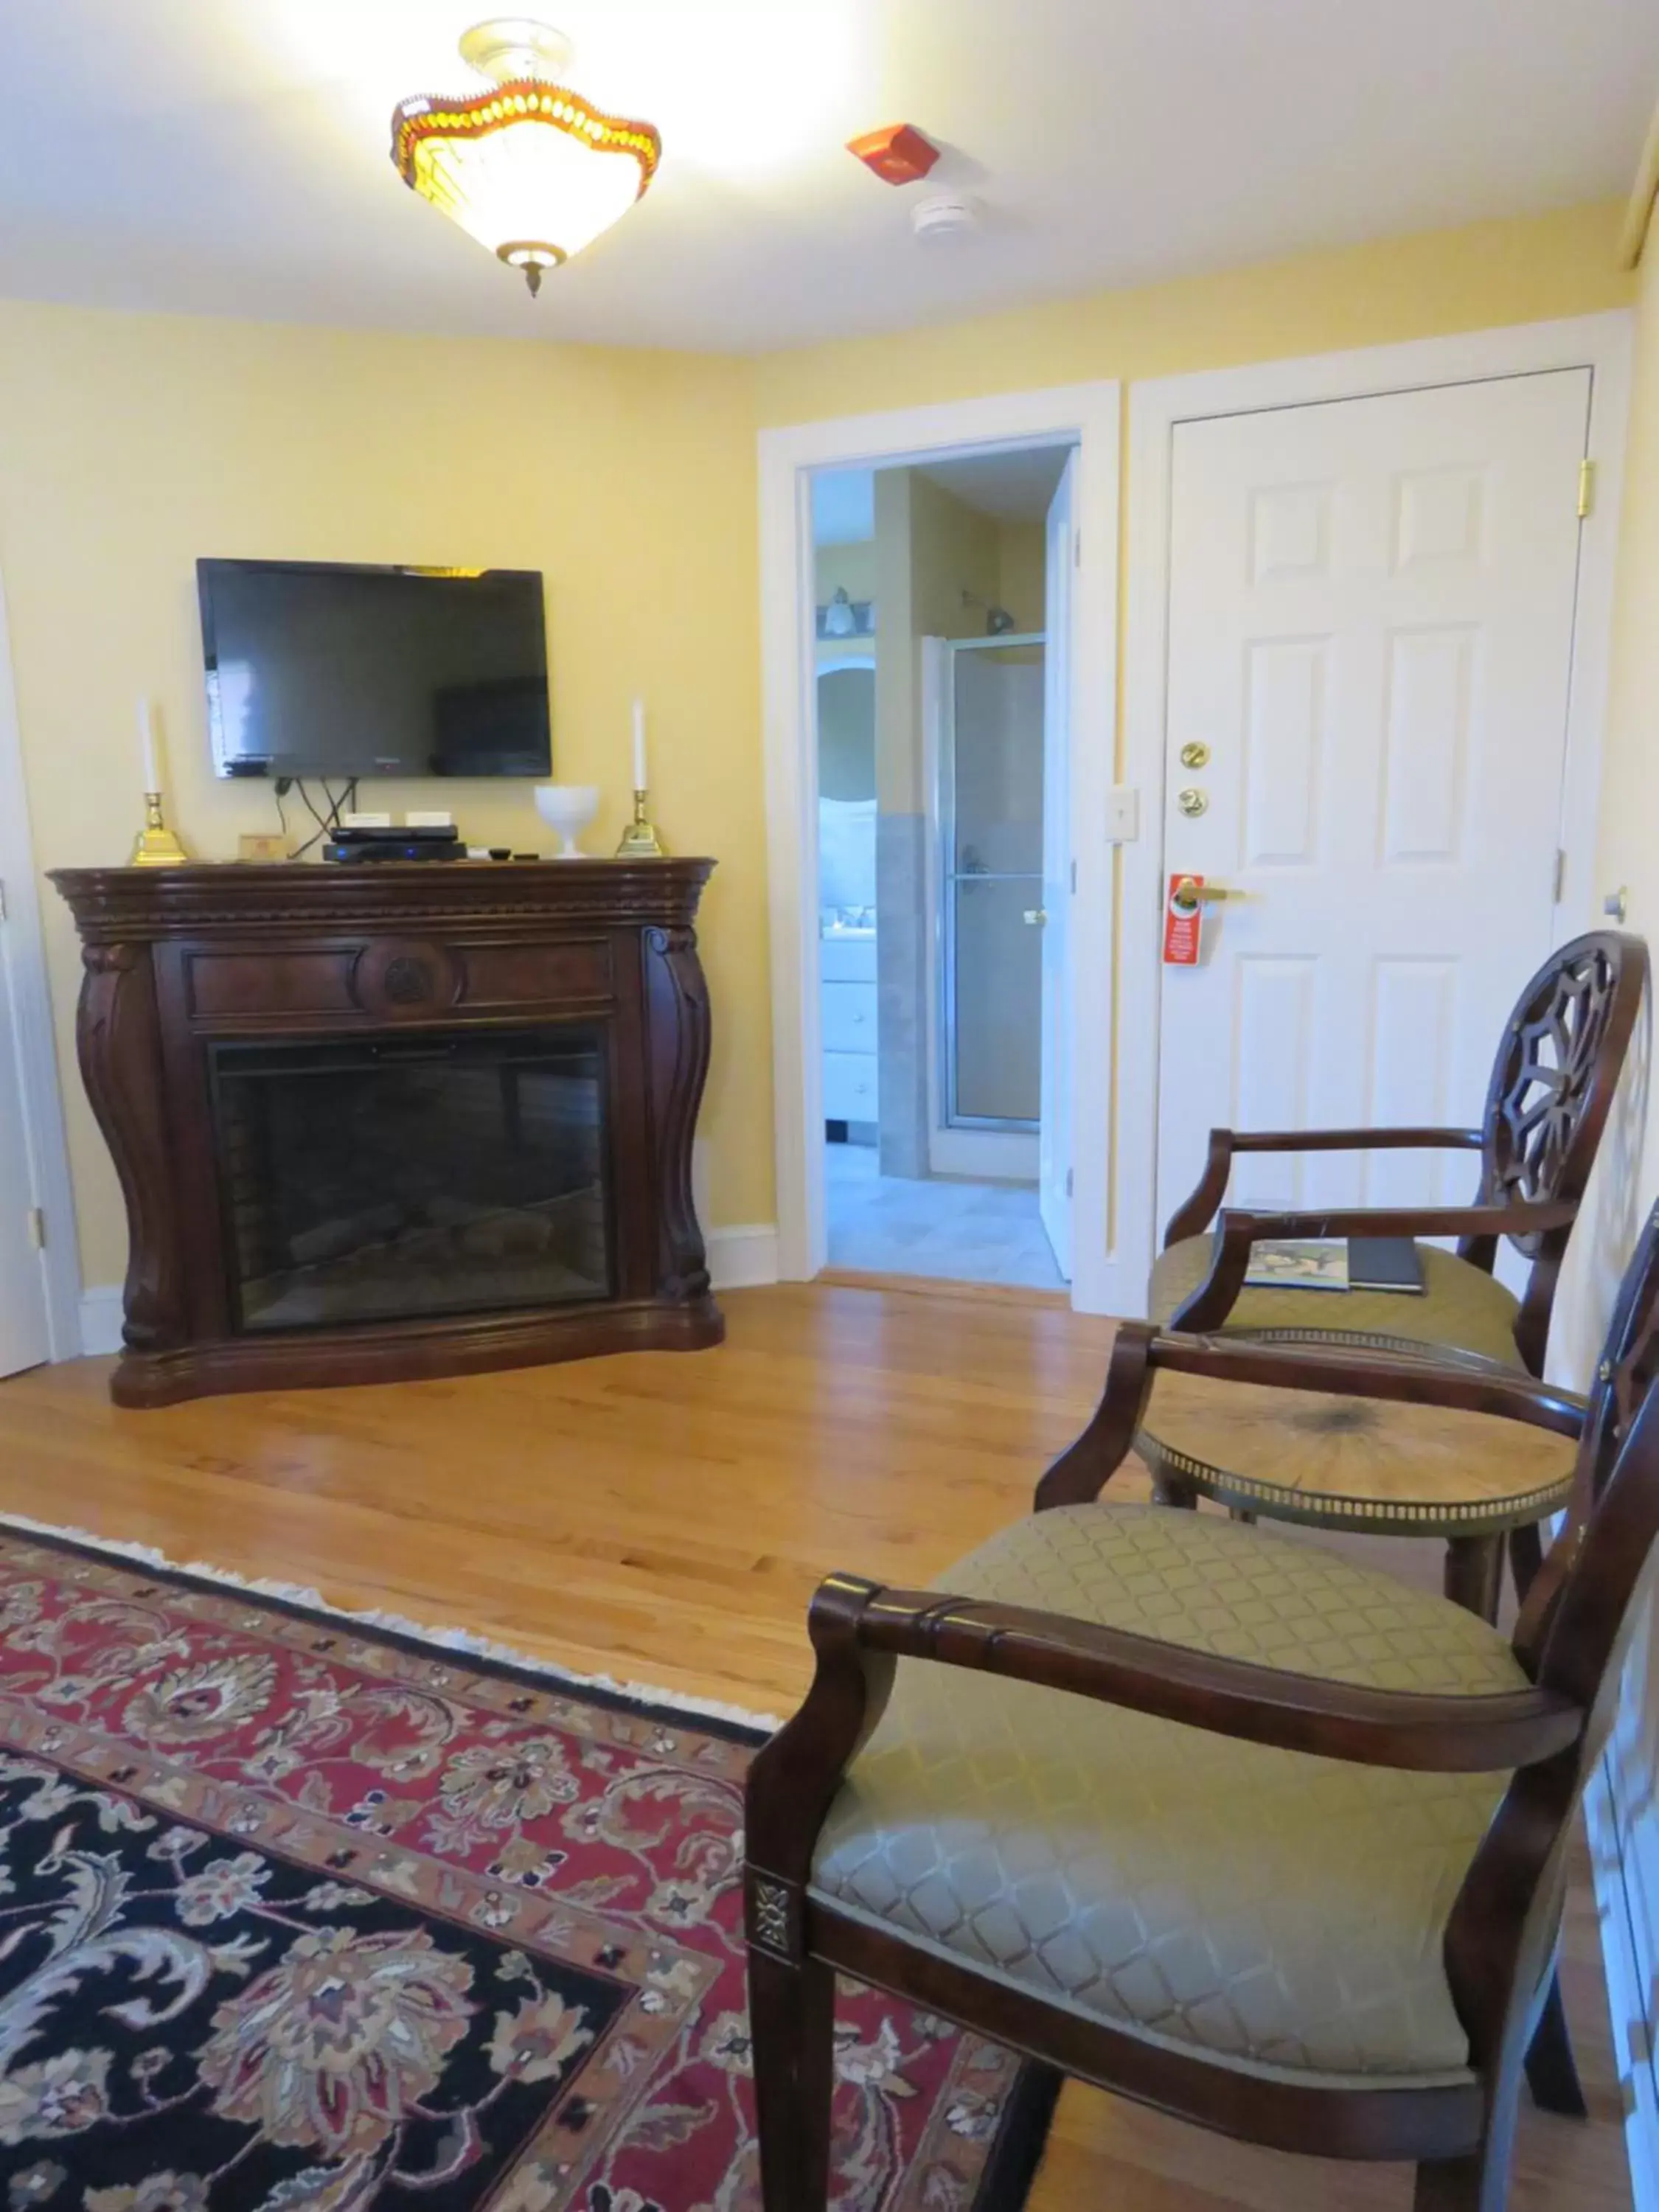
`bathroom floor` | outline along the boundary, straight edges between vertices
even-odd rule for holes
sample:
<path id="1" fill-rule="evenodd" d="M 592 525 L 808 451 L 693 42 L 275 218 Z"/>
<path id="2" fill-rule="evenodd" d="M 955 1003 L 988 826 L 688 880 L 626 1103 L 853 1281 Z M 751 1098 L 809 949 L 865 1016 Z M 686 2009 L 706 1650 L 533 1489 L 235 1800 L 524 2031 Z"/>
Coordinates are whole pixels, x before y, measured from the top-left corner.
<path id="1" fill-rule="evenodd" d="M 838 1142 L 825 1144 L 830 1266 L 836 1267 L 1055 1289 L 1065 1287 L 1041 1222 L 1036 1186 L 881 1176 L 874 1146 Z"/>

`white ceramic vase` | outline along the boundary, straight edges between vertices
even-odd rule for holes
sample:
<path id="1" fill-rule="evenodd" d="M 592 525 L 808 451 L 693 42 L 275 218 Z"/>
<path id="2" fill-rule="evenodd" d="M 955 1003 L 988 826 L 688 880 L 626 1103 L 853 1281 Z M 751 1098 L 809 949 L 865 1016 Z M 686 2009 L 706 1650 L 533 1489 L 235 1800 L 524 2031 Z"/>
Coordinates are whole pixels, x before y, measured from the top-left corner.
<path id="1" fill-rule="evenodd" d="M 578 835 L 593 821 L 599 808 L 600 795 L 598 787 L 550 784 L 536 787 L 535 801 L 541 818 L 563 839 L 561 848 L 553 857 L 564 860 L 584 857 L 576 841 Z"/>

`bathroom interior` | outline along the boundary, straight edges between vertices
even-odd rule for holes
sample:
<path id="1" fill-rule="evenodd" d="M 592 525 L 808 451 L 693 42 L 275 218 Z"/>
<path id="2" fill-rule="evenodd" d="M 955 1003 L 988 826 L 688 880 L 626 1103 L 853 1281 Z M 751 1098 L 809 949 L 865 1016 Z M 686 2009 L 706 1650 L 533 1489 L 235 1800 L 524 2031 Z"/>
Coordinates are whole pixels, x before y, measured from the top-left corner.
<path id="1" fill-rule="evenodd" d="M 1055 880 L 1066 871 L 1063 763 L 1067 651 L 1054 549 L 1068 545 L 1072 448 L 1050 444 L 935 458 L 911 465 L 821 471 L 813 478 L 823 1142 L 830 1271 L 946 1279 L 1061 1293 L 1066 1284 L 1062 1170 L 1055 1166 L 1057 973 L 1065 917 Z"/>

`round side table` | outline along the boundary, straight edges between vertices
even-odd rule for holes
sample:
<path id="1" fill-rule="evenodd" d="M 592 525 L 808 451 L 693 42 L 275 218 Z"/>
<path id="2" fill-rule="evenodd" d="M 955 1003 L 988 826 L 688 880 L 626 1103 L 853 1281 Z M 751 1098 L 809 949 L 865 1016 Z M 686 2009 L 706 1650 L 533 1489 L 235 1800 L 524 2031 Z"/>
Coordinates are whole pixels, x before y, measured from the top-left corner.
<path id="1" fill-rule="evenodd" d="M 1363 1399 L 1166 1372 L 1157 1376 L 1136 1443 L 1164 1503 L 1188 1504 L 1200 1492 L 1249 1517 L 1259 1516 L 1356 1532 L 1442 1538 L 1447 1544 L 1445 1595 L 1489 1620 L 1496 1620 L 1506 1538 L 1559 1510 L 1567 1502 L 1577 1448 L 1572 1438 L 1489 1415 L 1395 1401 Z"/>

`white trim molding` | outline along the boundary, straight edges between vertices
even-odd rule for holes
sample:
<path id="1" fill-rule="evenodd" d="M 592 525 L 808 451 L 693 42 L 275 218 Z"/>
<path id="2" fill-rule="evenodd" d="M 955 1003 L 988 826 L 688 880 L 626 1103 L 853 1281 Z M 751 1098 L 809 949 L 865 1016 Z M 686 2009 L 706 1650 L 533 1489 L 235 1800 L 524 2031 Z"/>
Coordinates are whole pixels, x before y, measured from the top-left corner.
<path id="1" fill-rule="evenodd" d="M 1175 428 L 1182 422 L 1568 368 L 1592 373 L 1587 452 L 1595 464 L 1595 498 L 1582 527 L 1560 838 L 1566 857 L 1562 900 L 1554 912 L 1558 942 L 1594 924 L 1600 908 L 1595 885 L 1597 820 L 1632 338 L 1630 312 L 1615 312 L 1159 380 L 1132 386 L 1128 404 L 1126 600 L 1121 779 L 1139 791 L 1142 836 L 1123 847 L 1114 974 L 1117 991 L 1113 1046 L 1119 1066 L 1112 1273 L 1127 1311 L 1139 1312 L 1156 1245 L 1164 787 L 1171 461 Z"/>
<path id="2" fill-rule="evenodd" d="M 118 1354 L 123 1350 L 124 1298 L 121 1285 L 95 1285 L 81 1291 L 77 1303 L 78 1349 L 82 1357 L 100 1357 Z"/>
<path id="3" fill-rule="evenodd" d="M 1652 1995 L 1659 1962 L 1646 1955 L 1631 1893 L 1631 1839 L 1621 1836 L 1608 1763 L 1604 1756 L 1589 1778 L 1584 1798 L 1584 1814 L 1612 2032 L 1615 2067 L 1625 2116 L 1626 2144 L 1635 2212 L 1659 2212 L 1659 2087 L 1651 2042 Z"/>
<path id="4" fill-rule="evenodd" d="M 0 924 L 0 957 L 6 963 L 33 1190 L 28 1201 L 42 1209 L 46 1238 L 40 1255 L 51 1358 L 56 1362 L 75 1358 L 81 1349 L 77 1232 L 57 1060 L 38 886 L 24 774 L 3 584 L 0 584 L 0 881 L 4 884 L 4 920 Z"/>
<path id="5" fill-rule="evenodd" d="M 823 1127 L 817 906 L 817 776 L 810 688 L 815 675 L 811 472 L 817 468 L 899 465 L 971 451 L 1075 442 L 1079 448 L 1076 630 L 1073 642 L 1071 796 L 1076 869 L 1072 1128 L 1078 1133 L 1073 1170 L 1073 1305 L 1085 1311 L 1111 1311 L 1117 1291 L 1107 1243 L 1111 1076 L 1102 982 L 1110 945 L 1111 864 L 1104 823 L 1115 734 L 1120 387 L 1104 381 L 776 428 L 759 433 L 761 603 L 770 923 L 779 1273 L 783 1279 L 811 1279 L 827 1262 L 823 1147 L 810 1139 Z"/>
<path id="6" fill-rule="evenodd" d="M 779 1279 L 777 1228 L 772 1223 L 712 1228 L 704 1234 L 712 1285 L 716 1291 L 775 1284 Z"/>

